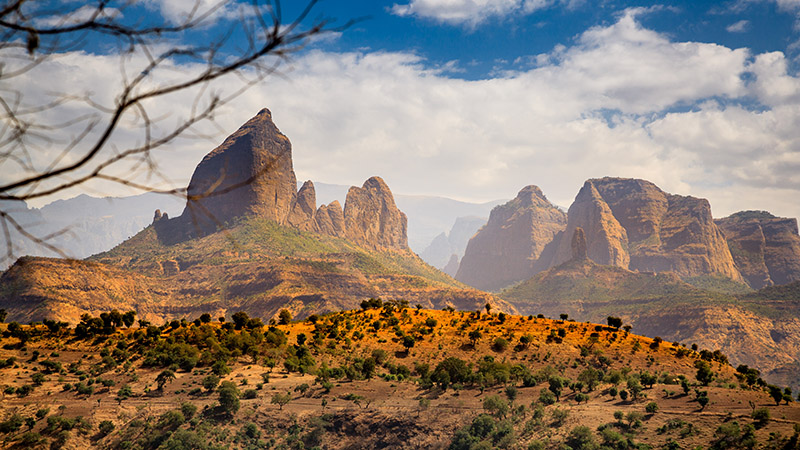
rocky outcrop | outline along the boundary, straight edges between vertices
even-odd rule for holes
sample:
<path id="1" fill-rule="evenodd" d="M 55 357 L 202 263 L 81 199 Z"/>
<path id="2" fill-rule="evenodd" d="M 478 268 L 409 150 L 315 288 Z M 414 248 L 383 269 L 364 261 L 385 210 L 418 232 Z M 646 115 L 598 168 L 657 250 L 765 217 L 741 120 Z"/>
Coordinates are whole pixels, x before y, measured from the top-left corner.
<path id="1" fill-rule="evenodd" d="M 325 234 L 336 237 L 345 237 L 345 222 L 342 207 L 338 201 L 334 201 L 329 204 L 320 206 L 315 215 L 316 227 L 319 233 Z"/>
<path id="2" fill-rule="evenodd" d="M 768 286 L 787 284 L 800 279 L 800 238 L 796 219 L 781 218 L 764 211 L 743 211 L 715 221 L 724 234 L 737 267 L 749 285 L 756 289 Z"/>
<path id="3" fill-rule="evenodd" d="M 281 224 L 285 223 L 295 201 L 296 193 L 296 179 L 292 164 L 291 143 L 274 124 L 269 110 L 263 109 L 215 149 L 205 156 L 195 170 L 188 187 L 189 200 L 183 215 L 204 232 L 214 231 L 219 225 L 227 223 L 238 217 L 251 214 L 271 219 Z"/>
<path id="4" fill-rule="evenodd" d="M 583 228 L 587 246 L 587 256 L 593 261 L 599 264 L 623 267 L 627 268 L 630 260 L 627 250 L 628 246 L 628 238 L 626 230 L 615 217 L 609 206 L 598 191 L 595 184 L 591 180 L 586 182 L 579 192 L 569 210 L 566 231 L 559 236 L 559 242 L 555 244 L 555 254 L 552 261 L 547 266 L 552 267 L 572 259 L 572 247 L 571 240 L 577 228 Z"/>
<path id="5" fill-rule="evenodd" d="M 313 182 L 308 179 L 302 186 L 298 192 L 287 219 L 287 224 L 302 231 L 314 232 L 318 230 L 315 219 L 316 209 L 316 196 Z"/>
<path id="6" fill-rule="evenodd" d="M 578 260 L 576 261 L 585 260 L 588 258 L 586 241 L 585 234 L 582 228 L 578 227 L 573 234 L 572 241 L 572 260 Z"/>
<path id="7" fill-rule="evenodd" d="M 469 242 L 455 278 L 477 288 L 487 290 L 496 290 L 528 278 L 534 274 L 534 263 L 547 245 L 566 226 L 566 215 L 547 200 L 541 190 L 536 186 L 527 186 L 520 191 L 515 199 L 494 208 L 486 225 L 477 232 Z"/>
<path id="8" fill-rule="evenodd" d="M 674 272 L 684 278 L 710 275 L 727 277 L 736 281 L 743 280 L 736 267 L 723 234 L 714 223 L 708 200 L 692 197 L 667 194 L 650 182 L 643 180 L 615 178 L 589 179 L 578 194 L 568 213 L 567 231 L 561 235 L 553 257 L 547 266 L 552 267 L 570 260 L 572 256 L 572 235 L 579 226 L 585 231 L 588 258 L 597 263 L 645 272 Z"/>
<path id="9" fill-rule="evenodd" d="M 407 237 L 407 216 L 397 208 L 391 192 L 385 182 L 379 177 L 372 177 L 365 182 L 361 188 L 351 187 L 347 195 L 344 211 L 345 233 L 348 240 L 368 248 L 388 248 L 400 250 L 408 250 Z"/>

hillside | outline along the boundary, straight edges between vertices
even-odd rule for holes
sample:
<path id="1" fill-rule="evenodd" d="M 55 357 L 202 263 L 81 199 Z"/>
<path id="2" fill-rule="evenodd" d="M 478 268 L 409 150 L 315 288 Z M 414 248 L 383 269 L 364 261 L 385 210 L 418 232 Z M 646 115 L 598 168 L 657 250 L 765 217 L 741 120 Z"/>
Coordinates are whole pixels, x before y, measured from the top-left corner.
<path id="1" fill-rule="evenodd" d="M 0 305 L 8 311 L 10 319 L 25 323 L 46 318 L 77 323 L 82 313 L 96 314 L 109 308 L 137 311 L 142 318 L 158 323 L 171 319 L 208 313 L 217 316 L 243 309 L 266 318 L 275 316 L 280 308 L 287 308 L 298 317 L 356 307 L 363 298 L 376 297 L 403 299 L 429 307 L 439 308 L 447 306 L 470 310 L 480 309 L 487 301 L 506 311 L 514 311 L 513 307 L 490 295 L 467 287 L 426 264 L 410 251 L 365 249 L 343 239 L 302 231 L 279 225 L 268 219 L 249 217 L 225 231 L 171 245 L 161 243 L 152 226 L 110 251 L 91 258 L 86 262 L 39 258 L 22 258 L 0 278 Z"/>
<path id="2" fill-rule="evenodd" d="M 467 448 L 480 443 L 483 448 L 595 448 L 601 442 L 613 448 L 656 448 L 735 447 L 757 442 L 779 448 L 796 448 L 800 407 L 779 397 L 777 405 L 754 372 L 737 371 L 725 363 L 723 355 L 697 351 L 598 325 L 519 316 L 410 309 L 399 303 L 384 304 L 376 300 L 363 311 L 345 311 L 301 321 L 265 327 L 241 312 L 223 324 L 209 318 L 159 327 L 115 329 L 113 314 L 97 319 L 87 318 L 77 330 L 63 329 L 56 324 L 34 327 L 8 326 L 0 356 L 5 395 L 0 404 L 0 430 L 6 447 L 95 448 L 331 448 Z"/>
<path id="3" fill-rule="evenodd" d="M 554 317 L 564 313 L 575 319 L 602 322 L 609 316 L 620 316 L 638 332 L 650 336 L 659 336 L 671 342 L 696 343 L 702 347 L 721 350 L 736 364 L 747 364 L 759 368 L 767 379 L 777 383 L 800 386 L 800 372 L 796 370 L 800 361 L 800 322 L 796 286 L 768 288 L 757 293 L 733 294 L 700 289 L 681 281 L 676 275 L 633 272 L 614 266 L 602 266 L 587 260 L 574 260 L 537 275 L 502 292 L 500 296 L 510 302 L 523 314 L 543 314 Z"/>

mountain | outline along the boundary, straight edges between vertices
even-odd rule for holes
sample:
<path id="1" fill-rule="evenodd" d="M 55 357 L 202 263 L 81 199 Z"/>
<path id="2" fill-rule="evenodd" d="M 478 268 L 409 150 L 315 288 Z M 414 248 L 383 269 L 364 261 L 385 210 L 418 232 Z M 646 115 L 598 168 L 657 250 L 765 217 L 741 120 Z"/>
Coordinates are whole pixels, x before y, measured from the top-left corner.
<path id="1" fill-rule="evenodd" d="M 160 205 L 161 210 L 171 215 L 180 212 L 183 205 L 180 199 L 172 196 L 154 193 L 147 193 L 128 197 L 114 197 L 96 198 L 83 194 L 68 200 L 58 200 L 40 208 L 32 208 L 23 202 L 11 207 L 4 207 L 16 221 L 24 226 L 27 231 L 37 236 L 54 236 L 47 241 L 68 256 L 79 259 L 107 250 L 134 235 L 152 222 L 155 205 Z M 59 254 L 35 243 L 11 229 L 11 241 L 14 246 L 14 255 L 59 256 Z M 0 262 L 0 269 L 4 270 L 13 263 L 13 260 Z M 3 239 L 2 255 L 6 254 L 5 243 Z"/>
<path id="2" fill-rule="evenodd" d="M 546 266 L 553 267 L 571 259 L 571 236 L 578 226 L 585 231 L 589 258 L 599 264 L 612 265 L 641 272 L 674 272 L 683 278 L 704 277 L 724 277 L 739 282 L 744 281 L 736 266 L 723 234 L 713 221 L 709 202 L 704 199 L 665 193 L 652 183 L 644 180 L 607 177 L 587 180 L 569 209 L 566 229 L 556 241 L 554 254 Z"/>
<path id="3" fill-rule="evenodd" d="M 765 211 L 744 211 L 714 221 L 726 237 L 729 248 L 737 267 L 750 286 L 757 289 L 776 284 L 781 285 L 800 280 L 800 238 L 796 219 L 776 217 Z"/>
<path id="4" fill-rule="evenodd" d="M 514 199 L 493 209 L 486 225 L 482 228 L 470 239 L 456 275 L 456 279 L 474 287 L 485 290 L 496 290 L 525 279 L 534 274 L 534 263 L 546 247 L 565 226 L 567 221 L 566 215 L 549 201 L 537 186 L 527 186 L 521 190 Z"/>
<path id="5" fill-rule="evenodd" d="M 588 259 L 576 258 L 541 273 L 500 293 L 501 297 L 513 304 L 523 314 L 541 314 L 556 318 L 563 313 L 578 321 L 604 322 L 608 316 L 620 317 L 639 333 L 652 337 L 659 336 L 668 342 L 695 343 L 704 348 L 722 350 L 734 365 L 743 364 L 758 368 L 769 382 L 800 387 L 800 316 L 800 284 L 765 289 L 756 293 L 734 295 L 701 289 L 685 282 L 673 273 L 634 272 L 614 265 L 600 265 Z"/>
<path id="6" fill-rule="evenodd" d="M 41 258 L 23 258 L 2 275 L 0 306 L 7 308 L 11 320 L 31 321 L 46 318 L 76 322 L 80 315 L 111 308 L 137 311 L 149 320 L 159 321 L 207 312 L 219 316 L 245 308 L 269 318 L 285 307 L 298 316 L 357 307 L 363 299 L 373 297 L 402 298 L 423 306 L 439 308 L 447 306 L 472 310 L 481 308 L 488 302 L 505 311 L 515 311 L 510 305 L 487 294 L 465 286 L 424 263 L 407 248 L 407 216 L 397 208 L 387 184 L 378 177 L 369 178 L 362 187 L 350 187 L 343 210 L 336 201 L 316 208 L 314 184 L 307 181 L 298 191 L 291 160 L 291 144 L 273 123 L 271 113 L 265 108 L 201 160 L 191 180 L 186 207 L 180 216 L 171 218 L 157 210 L 152 225 L 111 250 L 81 262 Z"/>
<path id="7" fill-rule="evenodd" d="M 443 232 L 436 236 L 431 242 L 419 255 L 424 260 L 435 267 L 439 268 L 443 268 L 448 265 L 455 269 L 452 273 L 445 271 L 455 277 L 460 259 L 463 256 L 469 241 L 476 232 L 487 222 L 487 218 L 483 217 L 468 216 L 466 217 L 458 217 L 448 232 Z"/>

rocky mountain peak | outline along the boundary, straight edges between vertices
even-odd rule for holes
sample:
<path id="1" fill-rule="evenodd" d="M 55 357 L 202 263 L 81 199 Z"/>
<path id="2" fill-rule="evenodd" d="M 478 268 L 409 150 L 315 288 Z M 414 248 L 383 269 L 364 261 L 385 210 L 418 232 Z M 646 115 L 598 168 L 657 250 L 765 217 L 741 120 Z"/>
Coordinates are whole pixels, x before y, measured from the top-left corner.
<path id="1" fill-rule="evenodd" d="M 294 203 L 287 219 L 288 224 L 302 231 L 309 231 L 311 232 L 318 231 L 315 220 L 316 208 L 316 194 L 313 182 L 308 179 L 302 186 L 298 192 Z"/>
<path id="2" fill-rule="evenodd" d="M 276 126 L 268 109 L 263 109 L 242 126 L 219 146 L 206 155 L 196 168 L 188 187 L 189 200 L 183 215 L 188 216 L 205 231 L 213 231 L 219 225 L 245 215 L 257 215 L 285 223 L 296 197 L 296 179 L 292 164 L 291 142 Z"/>
<path id="3" fill-rule="evenodd" d="M 468 244 L 456 275 L 457 279 L 472 286 L 486 290 L 496 290 L 530 277 L 535 273 L 534 264 L 547 245 L 566 226 L 566 215 L 547 200 L 539 187 L 531 185 L 523 188 L 514 199 L 493 209 L 487 224 L 474 235 Z"/>
<path id="4" fill-rule="evenodd" d="M 552 208 L 553 206 L 548 200 L 539 187 L 534 185 L 529 185 L 520 190 L 515 199 L 516 201 L 520 203 L 519 207 L 530 207 L 534 206 L 539 207 Z"/>
<path id="5" fill-rule="evenodd" d="M 371 177 L 360 187 L 351 187 L 348 192 L 345 204 L 344 215 L 346 237 L 356 243 L 372 248 L 383 247 L 403 250 L 408 249 L 407 238 L 407 216 L 397 208 L 391 191 L 381 177 Z"/>

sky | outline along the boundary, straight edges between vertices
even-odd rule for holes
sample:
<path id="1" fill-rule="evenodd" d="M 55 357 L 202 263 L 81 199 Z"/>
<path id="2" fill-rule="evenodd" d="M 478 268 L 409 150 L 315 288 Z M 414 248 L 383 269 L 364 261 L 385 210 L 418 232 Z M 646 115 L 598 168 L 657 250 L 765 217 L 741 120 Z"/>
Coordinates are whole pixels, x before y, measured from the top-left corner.
<path id="1" fill-rule="evenodd" d="M 269 108 L 276 124 L 292 143 L 297 179 L 358 186 L 370 176 L 381 175 L 395 193 L 435 195 L 476 202 L 513 197 L 524 185 L 537 184 L 552 202 L 567 208 L 586 179 L 608 176 L 644 178 L 671 193 L 708 198 L 716 218 L 747 209 L 767 210 L 779 216 L 800 217 L 800 0 L 759 0 L 646 2 L 570 0 L 322 0 L 301 27 L 307 29 L 316 20 L 331 20 L 333 26 L 352 24 L 316 37 L 280 63 L 277 72 L 221 108 L 213 123 L 200 123 L 186 136 L 153 153 L 162 174 L 161 185 L 185 186 L 200 159 L 262 108 Z M 23 102 L 42 103 L 66 92 L 90 96 L 93 102 L 68 102 L 46 112 L 53 122 L 96 112 L 95 105 L 113 105 L 122 72 L 130 76 L 143 68 L 145 58 L 90 36 L 78 46 L 59 53 L 22 76 L 0 80 L 0 91 L 22 93 Z M 121 20 L 181 22 L 195 2 L 187 0 L 146 0 L 108 12 Z M 244 14 L 237 4 L 224 4 L 196 30 L 173 37 L 169 44 L 186 45 L 208 41 L 231 27 Z M 191 91 L 152 100 L 148 111 L 157 111 L 164 130 L 187 115 L 202 92 Z M 78 156 L 80 145 L 64 158 L 60 145 L 81 132 L 66 126 L 63 137 L 42 143 L 31 157 L 41 167 Z M 30 203 L 35 206 L 83 192 L 98 196 L 131 193 L 119 186 L 94 182 Z M 142 141 L 142 130 L 132 115 L 114 135 L 108 152 L 119 152 Z M 180 58 L 169 58 L 168 69 L 154 74 L 152 84 L 198 72 L 202 66 Z M 209 91 L 229 93 L 243 82 L 236 78 L 210 86 Z M 235 32 L 223 51 L 231 56 L 247 42 Z M 19 174 L 7 163 L 0 166 L 0 180 L 6 181 Z M 284 2 L 283 18 L 296 17 L 299 2 Z M 143 169 L 120 166 L 119 174 Z M 216 2 L 201 0 L 200 11 Z"/>

